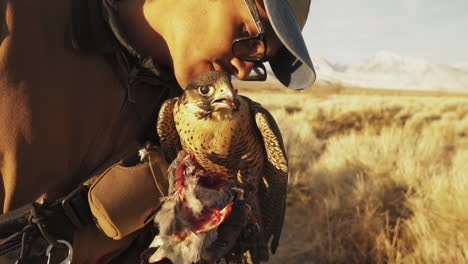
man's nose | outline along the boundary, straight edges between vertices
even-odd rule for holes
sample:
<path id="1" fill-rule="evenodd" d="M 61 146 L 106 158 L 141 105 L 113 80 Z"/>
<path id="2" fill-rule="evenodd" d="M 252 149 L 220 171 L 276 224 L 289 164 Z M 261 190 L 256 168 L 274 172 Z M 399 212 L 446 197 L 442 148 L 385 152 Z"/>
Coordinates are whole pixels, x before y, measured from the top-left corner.
<path id="1" fill-rule="evenodd" d="M 232 74 L 236 76 L 237 79 L 243 80 L 248 77 L 251 71 L 254 67 L 256 63 L 241 60 L 235 57 L 233 57 L 230 62 L 232 66 L 233 70 Z"/>

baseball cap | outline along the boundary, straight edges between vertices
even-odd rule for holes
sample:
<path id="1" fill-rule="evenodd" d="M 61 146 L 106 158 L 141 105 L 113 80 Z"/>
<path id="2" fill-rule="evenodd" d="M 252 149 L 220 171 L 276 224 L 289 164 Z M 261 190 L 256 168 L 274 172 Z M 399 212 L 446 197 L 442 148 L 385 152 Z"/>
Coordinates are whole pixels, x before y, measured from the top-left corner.
<path id="1" fill-rule="evenodd" d="M 281 42 L 283 46 L 269 61 L 270 66 L 276 76 L 282 84 L 289 88 L 299 90 L 303 90 L 312 86 L 316 79 L 316 75 L 314 67 L 306 47 L 301 31 L 305 24 L 308 14 L 311 0 L 264 0 L 265 8 L 273 29 Z"/>

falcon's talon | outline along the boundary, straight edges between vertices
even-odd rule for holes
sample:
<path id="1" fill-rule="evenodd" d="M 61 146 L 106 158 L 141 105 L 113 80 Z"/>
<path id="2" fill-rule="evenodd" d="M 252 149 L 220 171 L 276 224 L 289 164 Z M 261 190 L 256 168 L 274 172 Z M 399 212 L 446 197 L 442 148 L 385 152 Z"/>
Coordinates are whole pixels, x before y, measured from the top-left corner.
<path id="1" fill-rule="evenodd" d="M 188 155 L 188 159 L 191 161 L 196 161 L 196 160 L 195 156 L 193 152 L 189 152 Z"/>

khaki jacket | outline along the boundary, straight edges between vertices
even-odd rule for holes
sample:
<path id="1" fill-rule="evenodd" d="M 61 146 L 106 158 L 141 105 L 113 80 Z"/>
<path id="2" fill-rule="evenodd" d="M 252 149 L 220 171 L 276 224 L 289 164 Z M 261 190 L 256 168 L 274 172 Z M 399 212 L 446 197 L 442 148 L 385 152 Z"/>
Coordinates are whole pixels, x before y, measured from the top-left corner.
<path id="1" fill-rule="evenodd" d="M 138 78 L 132 86 L 127 86 L 131 63 L 125 60 L 120 46 L 114 42 L 102 43 L 103 33 L 95 32 L 95 28 L 105 27 L 105 23 L 98 25 L 85 20 L 93 15 L 99 17 L 100 12 L 96 11 L 96 0 L 0 0 L 0 214 L 41 198 L 57 199 L 72 191 L 78 184 L 86 180 L 104 164 L 120 158 L 126 147 L 155 133 L 156 114 L 162 101 L 170 95 L 172 87 L 178 87 L 173 79 L 155 83 L 154 78 Z M 135 236 L 117 241 L 107 238 L 92 225 L 76 233 L 73 244 L 75 251 L 73 263 L 106 263 L 126 249 Z M 76 14 L 77 9 L 88 9 L 95 11 Z M 136 103 L 129 102 L 129 90 L 132 98 Z M 88 3 L 83 6 L 78 3 Z"/>

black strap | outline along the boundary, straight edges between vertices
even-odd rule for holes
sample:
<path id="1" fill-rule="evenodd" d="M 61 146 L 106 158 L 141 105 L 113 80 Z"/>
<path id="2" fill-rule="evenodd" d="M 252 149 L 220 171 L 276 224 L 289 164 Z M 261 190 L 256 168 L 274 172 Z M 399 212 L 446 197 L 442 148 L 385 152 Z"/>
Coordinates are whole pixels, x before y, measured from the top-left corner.
<path id="1" fill-rule="evenodd" d="M 2 255 L 18 248 L 19 248 L 22 242 L 26 238 L 23 238 L 23 234 L 33 227 L 28 225 L 28 220 L 30 212 L 34 209 L 34 204 L 32 203 L 23 206 L 6 214 L 0 215 L 0 237 L 4 239 L 0 239 L 0 255 Z"/>
<path id="2" fill-rule="evenodd" d="M 106 22 L 102 16 L 102 5 L 101 0 L 72 0 L 71 3 L 72 6 L 71 37 L 72 44 L 75 49 L 87 52 L 94 52 L 111 53 L 116 51 L 119 45 L 117 40 Z"/>
<path id="3" fill-rule="evenodd" d="M 0 237 L 6 237 L 11 235 L 19 231 L 28 223 L 27 216 L 34 206 L 34 204 L 30 203 L 19 208 L 4 214 L 0 215 Z"/>
<path id="4" fill-rule="evenodd" d="M 46 243 L 59 247 L 63 246 L 57 242 L 57 239 L 63 239 L 71 241 L 75 230 L 93 222 L 92 216 L 87 197 L 88 187 L 82 185 L 68 195 L 60 199 L 50 203 L 46 202 L 42 204 L 32 203 L 26 205 L 19 208 L 0 215 L 0 255 L 4 254 L 21 247 L 20 256 L 20 260 L 23 256 L 25 246 L 32 238 L 41 237 L 48 242 Z"/>
<path id="5" fill-rule="evenodd" d="M 60 200 L 61 207 L 64 211 L 65 214 L 71 222 L 75 228 L 80 228 L 89 224 L 93 222 L 93 219 L 88 200 L 88 195 L 89 187 L 84 185 L 80 185 L 80 186 L 64 198 Z"/>

